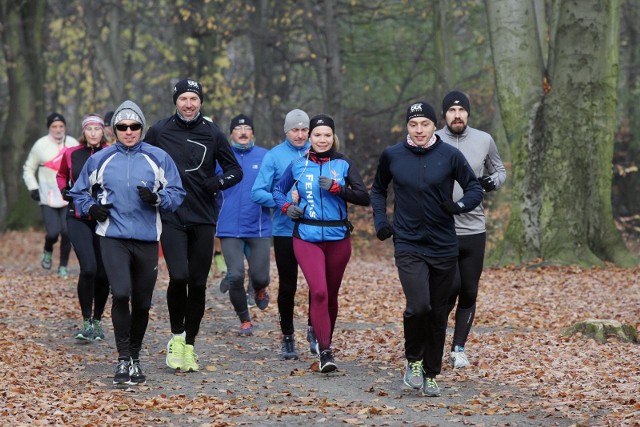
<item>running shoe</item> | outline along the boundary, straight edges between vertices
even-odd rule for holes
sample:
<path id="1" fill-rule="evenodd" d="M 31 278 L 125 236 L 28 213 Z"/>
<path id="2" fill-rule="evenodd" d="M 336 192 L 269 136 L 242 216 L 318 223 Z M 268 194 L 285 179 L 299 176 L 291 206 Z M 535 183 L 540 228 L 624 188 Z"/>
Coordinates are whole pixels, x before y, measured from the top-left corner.
<path id="1" fill-rule="evenodd" d="M 119 360 L 115 370 L 115 374 L 113 380 L 113 384 L 118 385 L 122 385 L 130 383 L 130 362 L 127 360 Z"/>
<path id="2" fill-rule="evenodd" d="M 331 348 L 320 352 L 320 362 L 319 366 L 320 372 L 324 373 L 328 373 L 336 370 L 337 368 Z"/>
<path id="3" fill-rule="evenodd" d="M 105 338 L 101 320 L 95 320 L 95 318 L 92 322 L 93 330 L 93 339 L 96 341 L 103 341 Z"/>
<path id="4" fill-rule="evenodd" d="M 282 352 L 282 355 L 285 360 L 298 360 L 299 356 L 295 348 L 295 340 L 293 335 L 284 335 L 282 339 L 282 344 L 281 348 Z"/>
<path id="5" fill-rule="evenodd" d="M 320 353 L 319 348 L 319 344 L 317 340 L 317 338 L 313 329 L 313 326 L 309 325 L 307 331 L 307 340 L 309 343 L 310 353 L 315 355 L 319 355 Z"/>
<path id="6" fill-rule="evenodd" d="M 82 330 L 77 333 L 75 337 L 76 339 L 80 340 L 89 341 L 93 339 L 94 339 L 94 329 L 92 323 L 90 319 L 87 319 L 83 321 Z"/>
<path id="7" fill-rule="evenodd" d="M 69 274 L 66 266 L 60 266 L 58 269 L 58 273 L 57 273 L 60 278 L 68 278 Z"/>
<path id="8" fill-rule="evenodd" d="M 239 328 L 238 332 L 240 336 L 249 336 L 253 335 L 253 326 L 251 321 L 245 321 L 243 322 L 242 322 Z"/>
<path id="9" fill-rule="evenodd" d="M 173 369 L 182 369 L 184 363 L 185 345 L 186 345 L 184 336 L 173 336 L 167 345 L 167 351 L 166 362 L 167 366 Z"/>
<path id="10" fill-rule="evenodd" d="M 432 397 L 437 397 L 441 395 L 440 389 L 435 379 L 430 377 L 425 377 L 422 389 L 423 396 Z"/>
<path id="11" fill-rule="evenodd" d="M 130 379 L 128 384 L 133 385 L 140 385 L 146 383 L 146 377 L 141 370 L 140 361 L 132 359 L 129 365 L 129 373 Z"/>
<path id="12" fill-rule="evenodd" d="M 42 268 L 47 270 L 51 269 L 52 265 L 52 253 L 53 252 L 44 250 L 41 256 L 41 266 Z"/>
<path id="13" fill-rule="evenodd" d="M 455 346 L 453 351 L 450 354 L 450 363 L 453 368 L 464 368 L 470 366 L 470 363 L 464 351 L 464 347 Z"/>
<path id="14" fill-rule="evenodd" d="M 230 288 L 230 281 L 229 281 L 227 276 L 225 275 L 221 280 L 219 286 L 220 291 L 222 294 L 226 294 L 229 290 Z"/>
<path id="15" fill-rule="evenodd" d="M 184 355 L 183 364 L 180 371 L 187 372 L 195 372 L 199 370 L 199 366 L 197 364 L 198 357 L 194 350 L 194 346 L 187 344 L 184 347 Z"/>
<path id="16" fill-rule="evenodd" d="M 219 254 L 214 255 L 214 263 L 217 271 L 221 274 L 226 274 L 227 272 L 227 267 L 223 256 L 221 253 L 217 253 Z"/>
<path id="17" fill-rule="evenodd" d="M 424 378 L 423 367 L 422 361 L 418 361 L 410 362 L 407 361 L 406 367 L 406 371 L 403 380 L 405 385 L 409 388 L 415 389 L 419 389 L 423 387 Z"/>
<path id="18" fill-rule="evenodd" d="M 260 310 L 265 310 L 268 306 L 270 298 L 268 293 L 266 287 L 261 289 L 255 290 L 255 302 L 257 306 Z"/>
<path id="19" fill-rule="evenodd" d="M 256 306 L 255 295 L 255 291 L 251 284 L 250 284 L 247 289 L 247 304 L 249 308 L 257 307 Z"/>

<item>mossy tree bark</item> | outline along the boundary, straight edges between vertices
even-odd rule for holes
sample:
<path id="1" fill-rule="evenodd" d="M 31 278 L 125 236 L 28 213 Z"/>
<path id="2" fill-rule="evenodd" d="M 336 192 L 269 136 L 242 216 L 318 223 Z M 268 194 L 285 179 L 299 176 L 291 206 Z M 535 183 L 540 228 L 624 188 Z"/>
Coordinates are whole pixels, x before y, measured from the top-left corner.
<path id="1" fill-rule="evenodd" d="M 554 9 L 548 13 L 543 10 L 541 1 L 506 0 L 487 3 L 487 9 L 499 103 L 513 158 L 513 198 L 511 218 L 503 243 L 491 260 L 500 264 L 523 263 L 538 259 L 551 264 L 602 265 L 606 260 L 622 266 L 635 266 L 638 262 L 628 251 L 614 224 L 611 201 L 612 167 L 618 70 L 618 38 L 620 18 L 620 0 L 601 2 L 597 0 L 563 0 L 553 3 Z M 545 20 L 537 18 L 541 15 L 550 17 L 547 30 Z M 548 51 L 542 40 L 548 40 Z"/>

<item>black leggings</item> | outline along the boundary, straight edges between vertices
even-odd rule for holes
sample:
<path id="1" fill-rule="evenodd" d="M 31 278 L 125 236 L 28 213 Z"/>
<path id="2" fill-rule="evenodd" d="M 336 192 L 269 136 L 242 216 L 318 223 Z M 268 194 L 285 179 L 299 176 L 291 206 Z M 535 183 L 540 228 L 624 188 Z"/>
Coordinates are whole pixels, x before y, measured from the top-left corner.
<path id="1" fill-rule="evenodd" d="M 451 350 L 456 346 L 464 347 L 471 329 L 475 315 L 479 283 L 483 268 L 484 254 L 485 256 L 486 233 L 458 236 L 459 253 L 458 260 L 458 268 L 456 273 L 455 286 L 456 291 L 451 297 L 449 303 L 449 313 L 452 311 L 458 298 L 458 304 L 455 315 L 455 324 L 454 333 Z"/>
<path id="2" fill-rule="evenodd" d="M 95 232 L 95 221 L 88 221 L 69 216 L 67 220 L 68 234 L 79 262 L 80 270 L 77 289 L 82 315 L 84 319 L 92 318 L 100 321 L 109 295 L 109 286 L 101 255 L 99 239 Z"/>
<path id="3" fill-rule="evenodd" d="M 151 242 L 100 237 L 100 247 L 112 294 L 112 307 L 111 311 L 114 332 L 119 359 L 138 359 L 148 324 L 150 308 L 158 271 L 158 242 Z"/>
<path id="4" fill-rule="evenodd" d="M 53 252 L 53 246 L 58 240 L 59 235 L 61 239 L 60 248 L 60 266 L 67 266 L 71 249 L 71 243 L 68 237 L 67 226 L 67 207 L 55 208 L 45 205 L 41 205 L 43 220 L 46 232 L 45 238 L 44 251 Z"/>
<path id="5" fill-rule="evenodd" d="M 163 228 L 161 239 L 164 256 L 168 268 L 170 279 L 167 291 L 167 301 L 170 318 L 171 332 L 177 334 L 186 333 L 186 344 L 194 345 L 205 310 L 206 287 L 208 274 L 210 270 L 213 256 L 215 226 L 209 225 L 177 226 L 163 222 Z"/>
<path id="6" fill-rule="evenodd" d="M 294 324 L 293 320 L 294 314 L 295 296 L 297 289 L 298 265 L 293 247 L 293 237 L 274 236 L 273 239 L 275 259 L 279 278 L 279 288 L 277 300 L 280 319 L 280 326 L 283 335 L 290 335 L 294 333 Z"/>

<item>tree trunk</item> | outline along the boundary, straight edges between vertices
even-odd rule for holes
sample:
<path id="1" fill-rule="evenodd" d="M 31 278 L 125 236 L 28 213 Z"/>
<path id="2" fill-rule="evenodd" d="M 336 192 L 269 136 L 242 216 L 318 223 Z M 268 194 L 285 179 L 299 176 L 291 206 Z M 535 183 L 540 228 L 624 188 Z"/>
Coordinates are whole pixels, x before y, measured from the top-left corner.
<path id="1" fill-rule="evenodd" d="M 20 227 L 30 223 L 36 217 L 40 217 L 40 212 L 24 197 L 27 193 L 22 182 L 22 166 L 28 149 L 45 130 L 44 91 L 46 70 L 44 64 L 44 32 L 46 27 L 40 23 L 44 22 L 47 1 L 41 0 L 27 2 L 19 1 L 0 1 L 0 32 L 2 32 L 3 50 L 7 66 L 7 84 L 9 91 L 7 124 L 0 138 L 0 148 L 3 153 L 0 162 L 0 231 L 10 227 Z"/>
<path id="2" fill-rule="evenodd" d="M 511 219 L 499 257 L 499 263 L 519 263 L 541 258 L 547 263 L 562 264 L 600 265 L 605 261 L 611 261 L 623 266 L 637 265 L 636 261 L 628 251 L 615 227 L 611 206 L 611 170 L 615 121 L 618 39 L 620 4 L 618 0 L 609 2 L 565 0 L 558 3 L 550 30 L 552 44 L 549 50 L 549 70 L 545 72 L 541 47 L 536 41 L 538 28 L 533 3 L 509 0 L 500 2 L 487 2 L 487 8 L 500 106 L 513 157 L 513 199 Z"/>

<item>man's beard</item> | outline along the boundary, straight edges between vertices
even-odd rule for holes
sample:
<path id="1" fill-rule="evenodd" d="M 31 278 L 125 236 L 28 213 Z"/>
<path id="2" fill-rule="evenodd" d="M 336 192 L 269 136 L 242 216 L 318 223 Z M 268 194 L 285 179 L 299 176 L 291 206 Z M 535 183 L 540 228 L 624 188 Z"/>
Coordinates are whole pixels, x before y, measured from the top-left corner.
<path id="1" fill-rule="evenodd" d="M 466 129 L 467 125 L 463 123 L 456 123 L 451 125 L 447 125 L 447 126 L 451 133 L 456 134 L 462 134 Z"/>

